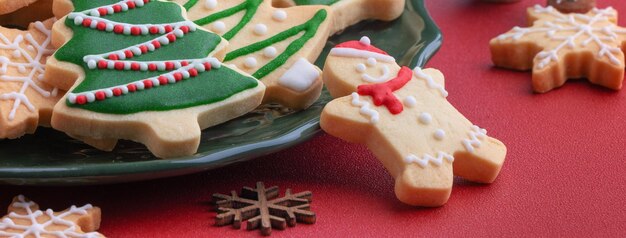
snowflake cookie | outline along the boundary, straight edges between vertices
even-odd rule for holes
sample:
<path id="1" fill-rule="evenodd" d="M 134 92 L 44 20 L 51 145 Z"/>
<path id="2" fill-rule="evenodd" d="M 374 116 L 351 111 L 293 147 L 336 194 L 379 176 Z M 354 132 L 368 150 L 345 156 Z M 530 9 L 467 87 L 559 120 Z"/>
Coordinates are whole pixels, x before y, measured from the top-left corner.
<path id="1" fill-rule="evenodd" d="M 98 0 L 57 0 L 55 4 L 57 14 L 62 9 L 75 9 L 53 27 L 56 43 L 65 43 L 49 60 L 45 77 L 47 82 L 61 88 L 69 88 L 69 92 L 55 107 L 51 122 L 53 127 L 101 149 L 113 149 L 118 139 L 127 139 L 145 144 L 151 152 L 160 158 L 180 157 L 194 154 L 199 146 L 201 130 L 245 114 L 260 105 L 265 89 L 264 85 L 246 73 L 221 62 L 228 42 L 216 34 L 204 30 L 186 18 L 184 9 L 176 3 L 156 0 Z"/>
<path id="2" fill-rule="evenodd" d="M 372 19 L 386 21 L 390 21 L 399 17 L 403 12 L 405 4 L 405 0 L 273 0 L 274 4 L 281 7 L 289 7 L 297 5 L 318 5 L 322 4 L 331 6 L 333 14 L 332 34 L 339 32 L 350 26 L 355 24 L 363 20 Z"/>
<path id="3" fill-rule="evenodd" d="M 39 205 L 20 195 L 15 197 L 8 209 L 8 215 L 4 216 L 0 222 L 0 237 L 6 237 L 37 238 L 44 237 L 87 238 L 102 238 L 105 236 L 95 231 L 100 227 L 101 212 L 99 208 L 88 204 L 81 207 L 71 206 L 70 208 L 60 212 L 55 212 L 50 209 L 43 211 L 39 210 Z"/>
<path id="4" fill-rule="evenodd" d="M 16 138 L 28 133 L 34 133 L 38 125 L 49 126 L 53 105 L 61 98 L 58 90 L 41 82 L 45 69 L 46 59 L 54 52 L 50 42 L 50 29 L 54 21 L 52 19 L 44 22 L 35 22 L 30 25 L 28 30 L 24 31 L 0 27 L 0 139 L 7 138 Z"/>
<path id="5" fill-rule="evenodd" d="M 359 41 L 352 41 L 340 44 L 331 50 L 326 62 L 323 78 L 332 96 L 336 99 L 327 104 L 322 113 L 320 122 L 323 130 L 332 135 L 350 142 L 365 144 L 383 164 L 391 175 L 395 178 L 395 192 L 398 199 L 410 205 L 423 206 L 440 206 L 446 203 L 450 195 L 453 183 L 453 174 L 475 182 L 490 183 L 495 180 L 505 160 L 506 148 L 501 142 L 488 136 L 486 130 L 474 125 L 452 106 L 446 99 L 448 93 L 444 87 L 444 77 L 438 70 L 428 69 L 401 67 L 385 52 L 371 45 L 368 37 L 364 37 Z"/>
<path id="6" fill-rule="evenodd" d="M 624 48 L 626 44 L 626 29 L 616 25 L 617 19 L 617 11 L 612 8 L 600 9 L 594 8 L 586 14 L 573 13 L 567 14 L 561 13 L 551 6 L 545 7 L 537 5 L 528 9 L 528 20 L 533 25 L 527 28 L 521 27 L 515 27 L 510 31 L 491 40 L 490 44 L 492 59 L 496 66 L 520 70 L 527 70 L 532 68 L 532 83 L 534 91 L 541 93 L 547 92 L 563 85 L 568 78 L 579 78 L 586 77 L 592 83 L 616 90 L 621 89 L 624 76 Z"/>
<path id="7" fill-rule="evenodd" d="M 255 189 L 247 187 L 242 188 L 241 197 L 233 190 L 230 195 L 218 194 L 213 194 L 213 201 L 217 208 L 216 225 L 221 226 L 232 224 L 234 228 L 240 229 L 242 221 L 247 220 L 246 230 L 260 229 L 263 235 L 270 235 L 273 228 L 283 230 L 288 226 L 292 227 L 296 225 L 296 222 L 311 224 L 316 223 L 316 217 L 315 213 L 309 210 L 312 197 L 312 193 L 308 191 L 292 194 L 290 189 L 287 189 L 283 197 L 279 197 L 279 190 L 277 186 L 266 188 L 262 182 L 258 182 Z"/>
<path id="8" fill-rule="evenodd" d="M 228 40 L 229 48 L 224 60 L 224 64 L 231 64 L 250 74 L 264 83 L 267 89 L 263 102 L 278 103 L 293 109 L 305 109 L 319 98 L 323 85 L 321 78 L 321 72 L 317 67 L 310 63 L 315 61 L 325 45 L 330 32 L 331 18 L 328 7 L 322 6 L 307 6 L 279 9 L 272 6 L 270 0 L 174 0 L 188 9 L 188 17 L 202 27 L 218 34 Z"/>

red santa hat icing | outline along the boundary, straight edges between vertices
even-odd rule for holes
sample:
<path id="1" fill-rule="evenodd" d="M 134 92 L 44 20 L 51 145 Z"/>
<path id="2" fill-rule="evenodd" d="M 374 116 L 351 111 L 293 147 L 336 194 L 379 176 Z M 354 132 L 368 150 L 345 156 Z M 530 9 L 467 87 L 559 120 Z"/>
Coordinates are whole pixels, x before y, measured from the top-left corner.
<path id="1" fill-rule="evenodd" d="M 336 56 L 351 57 L 362 58 L 366 59 L 373 58 L 379 61 L 388 62 L 395 62 L 395 59 L 387 54 L 386 52 L 372 45 L 370 39 L 365 36 L 358 41 L 350 41 L 340 44 L 335 47 L 330 51 L 330 55 Z"/>

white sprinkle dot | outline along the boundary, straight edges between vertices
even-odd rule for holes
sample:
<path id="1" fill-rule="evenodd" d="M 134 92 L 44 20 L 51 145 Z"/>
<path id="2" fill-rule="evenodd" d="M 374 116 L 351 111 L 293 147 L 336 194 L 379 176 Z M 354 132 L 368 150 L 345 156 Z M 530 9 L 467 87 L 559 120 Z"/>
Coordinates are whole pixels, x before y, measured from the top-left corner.
<path id="1" fill-rule="evenodd" d="M 365 36 L 363 36 L 360 40 L 361 43 L 365 45 L 370 45 L 371 43 L 371 41 L 369 37 Z"/>
<path id="2" fill-rule="evenodd" d="M 270 47 L 265 48 L 263 52 L 264 56 L 268 58 L 273 58 L 277 56 L 277 49 L 274 47 L 270 46 Z"/>
<path id="3" fill-rule="evenodd" d="M 26 70 L 24 66 L 23 65 L 19 65 L 18 68 L 19 73 L 26 73 Z"/>
<path id="4" fill-rule="evenodd" d="M 281 22 L 287 19 L 287 13 L 283 10 L 277 10 L 273 12 L 272 18 L 276 21 L 277 21 Z"/>
<path id="5" fill-rule="evenodd" d="M 210 10 L 215 10 L 213 9 L 217 8 L 218 3 L 217 0 L 205 0 L 205 8 L 209 9 Z"/>
<path id="6" fill-rule="evenodd" d="M 256 24 L 254 27 L 254 33 L 257 35 L 264 35 L 266 34 L 268 29 L 266 25 L 264 24 Z"/>
<path id="7" fill-rule="evenodd" d="M 371 57 L 367 59 L 367 64 L 370 66 L 376 66 L 377 64 L 377 60 L 374 58 Z"/>
<path id="8" fill-rule="evenodd" d="M 25 48 L 30 51 L 35 51 L 35 48 L 31 45 L 29 45 Z"/>
<path id="9" fill-rule="evenodd" d="M 445 131 L 441 129 L 437 129 L 434 134 L 435 139 L 439 140 L 443 140 L 444 139 L 446 134 L 445 135 Z"/>
<path id="10" fill-rule="evenodd" d="M 247 68 L 255 68 L 257 65 L 257 60 L 253 57 L 249 57 L 245 59 L 244 66 Z"/>
<path id="11" fill-rule="evenodd" d="M 432 116 L 428 113 L 424 113 L 426 112 L 422 113 L 421 113 L 419 117 L 419 121 L 424 124 L 428 125 L 429 124 L 432 122 Z"/>
<path id="12" fill-rule="evenodd" d="M 356 68 L 357 72 L 362 73 L 364 73 L 366 71 L 367 67 L 365 66 L 366 65 L 361 63 L 357 65 Z"/>
<path id="13" fill-rule="evenodd" d="M 407 107 L 411 108 L 415 107 L 417 103 L 415 98 L 412 96 L 407 96 L 404 101 L 404 103 Z"/>
<path id="14" fill-rule="evenodd" d="M 220 21 L 216 21 L 211 25 L 211 29 L 215 32 L 218 33 L 222 33 L 226 30 L 226 26 L 224 22 Z"/>

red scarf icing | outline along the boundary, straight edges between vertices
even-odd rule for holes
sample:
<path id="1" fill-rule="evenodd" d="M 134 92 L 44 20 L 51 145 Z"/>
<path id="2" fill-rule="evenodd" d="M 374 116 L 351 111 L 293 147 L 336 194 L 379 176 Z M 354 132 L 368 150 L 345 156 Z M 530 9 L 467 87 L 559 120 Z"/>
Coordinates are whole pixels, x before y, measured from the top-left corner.
<path id="1" fill-rule="evenodd" d="M 393 92 L 398 90 L 405 86 L 411 79 L 413 75 L 412 70 L 404 65 L 399 72 L 397 77 L 384 83 L 375 84 L 361 85 L 357 87 L 357 94 L 364 96 L 372 96 L 374 104 L 378 106 L 384 105 L 391 113 L 395 115 L 401 113 L 403 110 L 403 106 L 402 104 L 393 93 Z"/>

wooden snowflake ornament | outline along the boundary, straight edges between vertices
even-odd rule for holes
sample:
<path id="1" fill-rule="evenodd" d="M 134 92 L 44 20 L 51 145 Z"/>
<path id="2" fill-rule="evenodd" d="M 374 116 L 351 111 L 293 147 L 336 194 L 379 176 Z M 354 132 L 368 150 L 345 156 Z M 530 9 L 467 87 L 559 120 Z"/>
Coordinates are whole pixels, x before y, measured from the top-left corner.
<path id="1" fill-rule="evenodd" d="M 258 182 L 255 189 L 247 187 L 242 188 L 241 196 L 237 195 L 236 191 L 232 191 L 231 195 L 213 194 L 213 200 L 217 208 L 216 225 L 221 226 L 232 224 L 234 228 L 240 229 L 242 221 L 247 220 L 246 230 L 260 229 L 263 235 L 270 235 L 272 228 L 283 230 L 288 226 L 292 227 L 296 225 L 296 222 L 311 224 L 315 223 L 316 219 L 315 213 L 309 210 L 312 197 L 312 193 L 308 191 L 292 194 L 290 189 L 287 189 L 284 197 L 279 198 L 279 190 L 277 186 L 266 188 L 262 182 Z"/>
<path id="2" fill-rule="evenodd" d="M 70 208 L 60 212 L 55 212 L 50 209 L 43 211 L 39 210 L 39 205 L 20 195 L 15 197 L 8 209 L 8 215 L 4 216 L 0 222 L 0 237 L 31 238 L 48 237 L 71 238 L 101 238 L 105 236 L 95 231 L 99 228 L 101 212 L 99 208 L 88 204 L 81 207 L 71 206 Z"/>
<path id="3" fill-rule="evenodd" d="M 624 49 L 626 49 L 626 28 L 617 26 L 617 12 L 614 8 L 599 9 L 595 8 L 585 14 L 574 13 L 566 14 L 561 13 L 551 6 L 545 7 L 537 5 L 527 10 L 530 27 L 515 27 L 510 31 L 491 40 L 490 44 L 492 59 L 496 66 L 520 70 L 533 69 L 532 84 L 536 92 L 543 93 L 563 85 L 568 78 L 579 78 L 586 77 L 592 83 L 616 90 L 621 89 L 624 75 Z"/>

